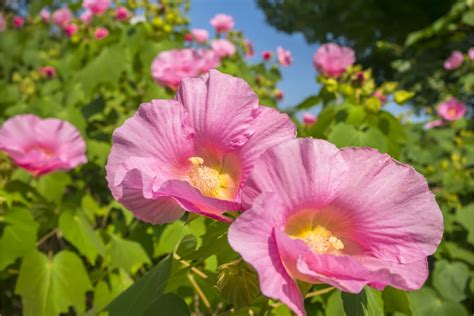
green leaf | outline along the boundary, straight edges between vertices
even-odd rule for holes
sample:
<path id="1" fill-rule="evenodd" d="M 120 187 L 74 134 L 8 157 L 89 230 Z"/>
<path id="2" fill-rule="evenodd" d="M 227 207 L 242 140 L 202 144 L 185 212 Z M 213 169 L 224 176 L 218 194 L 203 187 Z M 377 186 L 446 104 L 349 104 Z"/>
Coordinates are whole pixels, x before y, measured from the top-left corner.
<path id="1" fill-rule="evenodd" d="M 415 96 L 415 93 L 408 91 L 403 90 L 399 90 L 394 93 L 394 101 L 398 104 L 403 104 L 405 103 Z"/>
<path id="2" fill-rule="evenodd" d="M 154 301 L 158 297 L 162 295 L 171 272 L 172 260 L 171 256 L 168 256 L 154 267 L 151 270 L 115 299 L 106 307 L 106 311 L 108 311 L 110 316 L 115 316 L 142 315 Z"/>
<path id="3" fill-rule="evenodd" d="M 382 297 L 384 302 L 384 309 L 386 314 L 390 313 L 399 312 L 404 314 L 408 316 L 412 316 L 412 312 L 410 304 L 407 293 L 401 290 L 390 287 L 386 287 L 382 293 Z"/>
<path id="4" fill-rule="evenodd" d="M 320 102 L 320 98 L 318 96 L 314 96 L 314 95 L 308 97 L 296 106 L 296 110 L 301 110 L 310 108 Z"/>
<path id="5" fill-rule="evenodd" d="M 430 288 L 426 287 L 420 290 L 408 293 L 411 305 L 414 315 L 419 316 L 444 316 L 448 315 L 457 316 L 467 316 L 468 314 L 464 306 L 458 303 L 450 301 L 446 301 L 439 298 L 434 290 Z"/>
<path id="6" fill-rule="evenodd" d="M 382 297 L 381 292 L 369 287 L 365 287 L 359 294 L 355 294 L 343 292 L 342 297 L 344 309 L 347 316 L 359 315 L 360 316 L 379 316 L 384 315 L 384 309 Z"/>
<path id="7" fill-rule="evenodd" d="M 472 10 L 465 13 L 462 18 L 462 22 L 468 25 L 473 26 L 474 26 L 474 10 Z"/>
<path id="8" fill-rule="evenodd" d="M 134 283 L 133 281 L 127 273 L 120 269 L 118 274 L 112 273 L 108 275 L 108 283 L 104 280 L 100 281 L 96 286 L 94 292 L 94 308 L 96 312 L 100 311 L 106 306 L 116 297 Z"/>
<path id="9" fill-rule="evenodd" d="M 0 271 L 15 261 L 16 258 L 23 256 L 35 248 L 36 246 L 37 233 L 39 225 L 35 221 L 32 215 L 27 209 L 18 208 L 14 208 L 6 211 L 4 216 L 4 220 L 7 225 L 4 229 L 0 242 Z"/>
<path id="10" fill-rule="evenodd" d="M 333 127 L 329 135 L 328 140 L 333 143 L 338 147 L 355 146 L 366 146 L 376 148 L 382 152 L 386 151 L 387 146 L 386 145 L 385 137 L 380 130 L 373 128 L 369 128 L 365 131 L 357 130 L 354 126 L 344 123 L 339 123 Z"/>
<path id="11" fill-rule="evenodd" d="M 182 221 L 176 221 L 168 225 L 159 227 L 158 229 L 163 229 L 159 237 L 159 240 L 154 251 L 154 257 L 156 257 L 169 253 L 173 252 L 176 246 L 181 239 L 186 235 L 193 235 L 197 237 L 201 235 L 205 232 L 205 227 L 204 218 L 201 217 L 187 224 Z"/>
<path id="12" fill-rule="evenodd" d="M 93 266 L 96 259 L 99 254 L 104 255 L 104 245 L 102 240 L 98 233 L 94 231 L 82 212 L 77 211 L 73 212 L 68 211 L 61 213 L 59 220 L 59 228 L 67 241 L 76 247 L 80 253 L 84 255 Z"/>
<path id="13" fill-rule="evenodd" d="M 139 268 L 145 264 L 150 263 L 150 259 L 143 248 L 139 243 L 121 238 L 117 235 L 111 234 L 111 238 L 109 242 L 106 247 L 106 257 L 109 264 L 110 269 L 118 268 L 122 268 L 128 272 L 135 273 Z"/>
<path id="14" fill-rule="evenodd" d="M 72 181 L 70 177 L 67 173 L 57 172 L 56 173 L 50 174 L 43 176 L 38 180 L 37 185 L 37 191 L 48 200 L 59 204 L 64 194 L 64 191 L 67 185 L 71 184 Z"/>
<path id="15" fill-rule="evenodd" d="M 462 225 L 468 232 L 467 241 L 472 244 L 474 244 L 474 203 L 472 203 L 456 211 L 456 221 Z"/>
<path id="16" fill-rule="evenodd" d="M 343 302 L 341 297 L 341 293 L 338 289 L 330 295 L 326 304 L 325 311 L 326 315 L 337 316 L 344 316 L 346 315 L 344 311 Z"/>
<path id="17" fill-rule="evenodd" d="M 151 304 L 145 311 L 142 315 L 145 316 L 150 316 L 161 315 L 166 316 L 170 315 L 177 316 L 189 316 L 190 312 L 188 307 L 186 303 L 182 298 L 175 294 L 171 293 L 167 293 L 159 297 L 151 303 Z"/>
<path id="18" fill-rule="evenodd" d="M 456 302 L 460 302 L 467 297 L 464 291 L 466 287 L 469 277 L 469 269 L 466 264 L 459 262 L 449 262 L 445 260 L 440 260 L 435 263 L 435 268 L 433 272 L 433 285 L 443 298 Z"/>
<path id="19" fill-rule="evenodd" d="M 72 252 L 64 250 L 55 255 L 54 258 L 49 258 L 43 253 L 36 251 L 30 252 L 23 260 L 20 270 L 15 292 L 22 297 L 23 311 L 23 316 L 44 316 L 57 315 L 68 312 L 69 307 L 73 307 L 77 312 L 81 312 L 85 310 L 86 292 L 93 289 L 86 271 L 80 258 Z"/>
<path id="20" fill-rule="evenodd" d="M 259 293 L 259 284 L 257 275 L 254 269 L 241 259 L 238 260 L 219 266 L 218 271 L 218 277 L 216 286 L 223 298 L 237 309 L 246 306 L 250 305 Z"/>

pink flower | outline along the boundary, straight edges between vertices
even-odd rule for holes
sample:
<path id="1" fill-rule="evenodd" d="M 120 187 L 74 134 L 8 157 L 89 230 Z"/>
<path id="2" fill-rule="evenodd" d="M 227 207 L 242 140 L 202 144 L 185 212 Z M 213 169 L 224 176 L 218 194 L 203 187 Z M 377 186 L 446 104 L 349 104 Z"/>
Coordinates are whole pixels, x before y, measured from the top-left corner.
<path id="1" fill-rule="evenodd" d="M 264 61 L 267 61 L 271 59 L 273 54 L 272 53 L 272 52 L 267 50 L 262 52 L 262 57 Z"/>
<path id="2" fill-rule="evenodd" d="M 56 76 L 56 71 L 55 67 L 51 66 L 45 66 L 40 69 L 40 73 L 44 76 L 48 78 L 52 78 Z"/>
<path id="3" fill-rule="evenodd" d="M 198 29 L 192 29 L 191 32 L 192 36 L 197 43 L 204 43 L 208 40 L 209 36 L 209 32 L 207 30 L 203 29 Z"/>
<path id="4" fill-rule="evenodd" d="M 23 27 L 25 21 L 23 17 L 19 16 L 14 16 L 13 19 L 13 24 L 14 28 L 18 28 L 16 29 Z"/>
<path id="5" fill-rule="evenodd" d="M 95 38 L 96 40 L 100 40 L 108 36 L 109 34 L 109 32 L 107 28 L 103 27 L 98 27 L 95 31 Z"/>
<path id="6" fill-rule="evenodd" d="M 302 295 L 295 280 L 311 283 L 327 283 L 346 292 L 359 293 L 366 284 L 381 290 L 388 285 L 405 290 L 417 290 L 423 285 L 428 275 L 427 257 L 435 252 L 443 234 L 443 220 L 441 212 L 424 178 L 412 168 L 372 149 L 351 147 L 339 150 L 329 142 L 309 138 L 289 140 L 269 149 L 258 159 L 242 191 L 242 203 L 244 208 L 249 208 L 233 222 L 229 229 L 228 240 L 233 249 L 240 253 L 243 259 L 252 265 L 259 275 L 260 289 L 265 296 L 282 301 L 298 315 L 306 315 Z"/>
<path id="7" fill-rule="evenodd" d="M 73 17 L 71 11 L 67 8 L 61 8 L 53 12 L 52 17 L 54 23 L 59 27 L 64 29 L 67 26 L 72 23 L 71 22 Z"/>
<path id="8" fill-rule="evenodd" d="M 317 120 L 316 116 L 308 112 L 304 112 L 303 115 L 303 124 L 306 126 L 312 126 L 315 122 L 316 124 Z"/>
<path id="9" fill-rule="evenodd" d="M 245 39 L 244 43 L 245 45 L 245 56 L 248 57 L 252 57 L 256 54 L 255 53 L 254 47 L 252 41 Z"/>
<path id="10" fill-rule="evenodd" d="M 0 32 L 2 32 L 6 31 L 7 27 L 7 23 L 5 18 L 3 14 L 0 13 Z"/>
<path id="11" fill-rule="evenodd" d="M 284 92 L 282 90 L 278 89 L 275 90 L 275 95 L 276 99 L 280 101 L 283 100 L 284 96 Z"/>
<path id="12" fill-rule="evenodd" d="M 436 127 L 442 126 L 444 125 L 444 121 L 440 120 L 434 120 L 436 121 L 432 121 L 425 124 L 424 126 L 426 129 L 430 129 Z"/>
<path id="13" fill-rule="evenodd" d="M 69 37 L 72 37 L 78 30 L 78 26 L 75 24 L 70 24 L 66 26 L 65 25 L 64 30 L 65 34 Z"/>
<path id="14" fill-rule="evenodd" d="M 87 9 L 88 10 L 83 10 L 85 11 L 81 14 L 80 19 L 83 23 L 83 24 L 87 25 L 91 23 L 93 18 L 93 14 L 92 11 Z"/>
<path id="15" fill-rule="evenodd" d="M 124 21 L 128 19 L 129 17 L 129 11 L 124 7 L 118 7 L 115 11 L 115 15 L 116 19 L 120 21 Z"/>
<path id="16" fill-rule="evenodd" d="M 383 93 L 381 90 L 376 90 L 373 94 L 373 96 L 379 98 L 380 101 L 382 105 L 386 103 L 387 98 Z"/>
<path id="17" fill-rule="evenodd" d="M 189 49 L 173 50 L 166 51 L 158 54 L 153 61 L 151 68 L 152 76 L 158 84 L 176 90 L 183 78 L 194 77 L 219 66 L 219 57 L 211 50 L 196 50 L 188 48 Z"/>
<path id="18" fill-rule="evenodd" d="M 464 58 L 463 53 L 458 50 L 456 50 L 451 53 L 451 55 L 444 61 L 443 65 L 446 70 L 453 70 L 458 68 L 462 65 Z"/>
<path id="19" fill-rule="evenodd" d="M 111 0 L 83 0 L 83 2 L 82 6 L 86 9 L 90 10 L 94 15 L 101 15 L 109 8 L 111 4 Z"/>
<path id="20" fill-rule="evenodd" d="M 155 100 L 141 105 L 137 113 L 114 132 L 111 151 L 106 168 L 109 187 L 114 197 L 140 219 L 152 223 L 164 223 L 173 221 L 181 217 L 184 211 L 188 211 L 224 221 L 230 221 L 222 213 L 240 209 L 240 191 L 257 157 L 268 148 L 295 136 L 295 128 L 288 116 L 268 107 L 259 106 L 258 98 L 244 80 L 212 70 L 199 77 L 183 79 L 177 94 L 173 100 Z"/>
<path id="21" fill-rule="evenodd" d="M 51 15 L 48 9 L 44 8 L 40 11 L 40 13 L 39 14 L 41 18 L 44 23 L 48 23 L 50 18 L 50 14 Z"/>
<path id="22" fill-rule="evenodd" d="M 226 39 L 217 39 L 212 41 L 211 46 L 213 51 L 220 57 L 228 57 L 233 56 L 236 52 L 236 48 L 235 46 L 230 40 Z"/>
<path id="23" fill-rule="evenodd" d="M 328 44 L 321 45 L 316 52 L 313 57 L 313 63 L 315 68 L 321 73 L 327 76 L 336 78 L 343 74 L 347 69 L 349 67 L 355 63 L 355 53 L 351 48 L 347 47 L 340 46 L 336 44 L 332 43 L 326 43 Z"/>
<path id="24" fill-rule="evenodd" d="M 215 29 L 218 33 L 227 32 L 231 30 L 234 26 L 234 20 L 232 16 L 224 14 L 218 14 L 212 19 L 211 19 L 210 23 Z"/>
<path id="25" fill-rule="evenodd" d="M 53 118 L 43 119 L 28 113 L 27 115 L 18 115 L 6 121 L 0 129 L 0 149 L 10 156 L 18 166 L 37 176 L 58 170 L 68 170 L 86 162 L 85 149 L 85 142 L 76 128 L 68 122 Z"/>
<path id="26" fill-rule="evenodd" d="M 292 59 L 291 52 L 288 50 L 283 49 L 282 47 L 278 47 L 277 50 L 277 57 L 279 64 L 286 67 L 292 64 Z"/>
<path id="27" fill-rule="evenodd" d="M 450 121 L 454 121 L 459 119 L 463 117 L 467 111 L 467 106 L 461 101 L 453 97 L 451 97 L 451 98 L 439 105 L 437 111 L 439 116 L 440 116 L 445 120 Z"/>
<path id="28" fill-rule="evenodd" d="M 471 47 L 468 51 L 468 56 L 471 61 L 474 61 L 474 47 Z"/>
<path id="29" fill-rule="evenodd" d="M 190 42 L 194 39 L 193 38 L 192 34 L 188 33 L 184 35 L 184 39 L 186 42 Z"/>

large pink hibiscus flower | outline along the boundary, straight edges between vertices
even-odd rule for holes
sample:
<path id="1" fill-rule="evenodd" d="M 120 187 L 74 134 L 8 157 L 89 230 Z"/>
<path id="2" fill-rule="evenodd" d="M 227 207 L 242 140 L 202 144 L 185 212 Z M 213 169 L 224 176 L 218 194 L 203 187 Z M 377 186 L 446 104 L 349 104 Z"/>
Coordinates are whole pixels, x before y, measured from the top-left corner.
<path id="1" fill-rule="evenodd" d="M 249 209 L 236 219 L 229 229 L 229 242 L 258 272 L 262 294 L 286 303 L 297 315 L 305 315 L 303 297 L 298 288 L 296 279 L 311 283 L 327 283 L 344 291 L 357 293 L 366 285 L 381 289 L 388 285 L 401 289 L 414 290 L 422 286 L 428 275 L 427 256 L 433 254 L 440 242 L 443 230 L 443 222 L 440 210 L 424 178 L 413 169 L 394 160 L 389 156 L 369 148 L 347 148 L 339 150 L 329 142 L 311 139 L 297 139 L 287 141 L 268 150 L 256 162 L 242 193 L 243 206 Z"/>
<path id="2" fill-rule="evenodd" d="M 155 100 L 141 105 L 137 113 L 114 132 L 112 149 L 106 166 L 108 183 L 114 197 L 137 216 L 141 220 L 152 223 L 165 223 L 180 218 L 185 210 L 225 221 L 229 219 L 222 214 L 226 211 L 239 210 L 241 187 L 258 156 L 268 148 L 295 136 L 295 128 L 287 116 L 273 109 L 259 105 L 258 98 L 245 81 L 216 71 L 212 70 L 200 77 L 183 79 L 177 94 L 174 100 Z"/>

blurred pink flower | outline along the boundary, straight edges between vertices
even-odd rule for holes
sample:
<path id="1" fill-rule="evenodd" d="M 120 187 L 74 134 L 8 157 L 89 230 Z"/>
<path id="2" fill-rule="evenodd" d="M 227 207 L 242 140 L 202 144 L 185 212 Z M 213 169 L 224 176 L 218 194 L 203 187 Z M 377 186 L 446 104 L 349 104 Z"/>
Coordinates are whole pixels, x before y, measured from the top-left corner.
<path id="1" fill-rule="evenodd" d="M 471 47 L 468 51 L 468 56 L 471 61 L 474 61 L 474 47 Z"/>
<path id="2" fill-rule="evenodd" d="M 64 29 L 67 26 L 71 23 L 73 16 L 71 12 L 68 8 L 61 8 L 56 10 L 55 10 L 52 15 L 53 22 L 59 27 Z"/>
<path id="3" fill-rule="evenodd" d="M 324 75 L 337 78 L 344 73 L 347 69 L 349 67 L 355 63 L 355 53 L 351 48 L 347 47 L 340 46 L 336 44 L 332 43 L 326 43 L 328 44 L 321 45 L 316 52 L 313 57 L 313 62 L 314 66 L 318 71 Z"/>
<path id="4" fill-rule="evenodd" d="M 277 50 L 277 57 L 279 64 L 286 67 L 292 64 L 292 59 L 291 52 L 288 50 L 283 49 L 282 47 L 278 47 Z"/>
<path id="5" fill-rule="evenodd" d="M 45 66 L 40 69 L 40 73 L 44 76 L 48 78 L 52 78 L 56 76 L 56 71 L 55 67 L 51 66 Z"/>
<path id="6" fill-rule="evenodd" d="M 276 99 L 280 101 L 283 100 L 284 96 L 284 92 L 282 90 L 278 89 L 275 90 L 275 95 Z"/>
<path id="7" fill-rule="evenodd" d="M 186 49 L 165 51 L 158 54 L 153 61 L 151 68 L 152 76 L 158 84 L 176 90 L 183 78 L 194 77 L 206 72 L 211 69 L 219 66 L 219 57 L 211 50 L 196 50 L 189 48 Z"/>
<path id="8" fill-rule="evenodd" d="M 72 37 L 78 30 L 78 26 L 76 24 L 72 23 L 64 27 L 64 31 L 65 33 L 68 37 Z"/>
<path id="9" fill-rule="evenodd" d="M 1 12 L 0 14 L 0 32 L 2 32 L 6 31 L 7 27 L 7 22 L 3 14 Z"/>
<path id="10" fill-rule="evenodd" d="M 461 118 L 466 114 L 467 110 L 467 106 L 461 101 L 453 97 L 451 97 L 451 98 L 444 102 L 439 105 L 437 111 L 439 116 L 448 121 L 453 121 L 457 120 Z"/>
<path id="11" fill-rule="evenodd" d="M 224 221 L 230 221 L 223 212 L 240 210 L 240 190 L 259 155 L 272 146 L 295 136 L 295 128 L 288 116 L 268 107 L 260 106 L 257 96 L 244 80 L 212 70 L 198 77 L 183 79 L 176 96 L 173 100 L 156 100 L 142 104 L 135 115 L 114 131 L 111 150 L 106 167 L 108 185 L 114 197 L 140 219 L 152 223 L 164 223 L 173 221 L 181 217 L 184 211 L 188 211 Z"/>
<path id="12" fill-rule="evenodd" d="M 231 30 L 234 26 L 234 20 L 232 16 L 224 14 L 218 14 L 212 19 L 211 19 L 210 23 L 215 29 L 218 33 L 227 32 Z"/>
<path id="13" fill-rule="evenodd" d="M 213 51 L 220 57 L 228 57 L 233 56 L 236 52 L 236 48 L 235 46 L 230 40 L 226 39 L 217 39 L 212 41 L 211 46 Z"/>
<path id="14" fill-rule="evenodd" d="M 382 105 L 386 103 L 387 99 L 387 98 L 383 93 L 381 90 L 376 90 L 373 94 L 373 96 L 379 98 L 380 101 Z"/>
<path id="15" fill-rule="evenodd" d="M 415 290 L 422 287 L 429 274 L 427 257 L 436 251 L 443 233 L 443 220 L 441 211 L 423 176 L 410 167 L 368 147 L 353 147 L 341 149 L 326 141 L 307 138 L 286 141 L 269 149 L 257 160 L 242 191 L 242 204 L 245 211 L 229 227 L 228 242 L 258 273 L 261 292 L 268 297 L 279 300 L 290 308 L 298 315 L 306 315 L 302 294 L 297 284 L 297 279 L 309 283 L 326 283 L 346 292 L 359 293 L 366 284 L 380 290 L 388 286 L 406 290 Z"/>
<path id="16" fill-rule="evenodd" d="M 436 127 L 442 126 L 444 125 L 444 121 L 440 120 L 434 120 L 436 121 L 432 121 L 425 124 L 424 126 L 426 129 L 430 129 Z"/>
<path id="17" fill-rule="evenodd" d="M 191 42 L 193 39 L 193 37 L 191 33 L 186 33 L 184 36 L 184 40 L 187 42 Z"/>
<path id="18" fill-rule="evenodd" d="M 271 51 L 267 50 L 262 52 L 262 57 L 264 61 L 267 61 L 271 59 L 273 54 Z"/>
<path id="19" fill-rule="evenodd" d="M 209 36 L 209 32 L 207 30 L 203 29 L 195 28 L 196 29 L 192 29 L 191 32 L 192 36 L 197 43 L 204 43 L 208 40 Z"/>
<path id="20" fill-rule="evenodd" d="M 111 5 L 111 0 L 83 0 L 83 2 L 82 6 L 86 9 L 90 10 L 94 15 L 102 15 Z"/>
<path id="21" fill-rule="evenodd" d="M 446 70 L 453 70 L 458 68 L 462 65 L 464 58 L 464 56 L 461 51 L 455 50 L 450 55 L 444 62 L 443 65 Z"/>
<path id="22" fill-rule="evenodd" d="M 93 18 L 93 14 L 91 10 L 85 9 L 87 10 L 84 10 L 80 17 L 80 19 L 83 23 L 83 24 L 87 25 L 91 23 Z"/>
<path id="23" fill-rule="evenodd" d="M 303 121 L 303 124 L 306 126 L 312 126 L 315 122 L 316 124 L 317 120 L 316 116 L 308 112 L 304 112 L 302 117 Z"/>
<path id="24" fill-rule="evenodd" d="M 50 19 L 51 14 L 50 13 L 48 9 L 47 8 L 43 8 L 40 12 L 39 14 L 41 18 L 44 23 L 48 23 Z"/>
<path id="25" fill-rule="evenodd" d="M 23 27 L 24 23 L 25 23 L 25 19 L 23 17 L 19 16 L 14 16 L 13 19 L 13 27 L 15 28 L 19 28 Z"/>
<path id="26" fill-rule="evenodd" d="M 245 53 L 246 57 L 253 57 L 255 55 L 255 51 L 254 46 L 251 40 L 247 39 L 246 38 L 244 42 L 245 46 Z"/>
<path id="27" fill-rule="evenodd" d="M 128 19 L 129 17 L 129 10 L 128 12 L 127 8 L 120 6 L 122 7 L 118 7 L 115 11 L 115 15 L 116 19 L 120 21 L 124 21 Z"/>
<path id="28" fill-rule="evenodd" d="M 98 27 L 95 31 L 94 35 L 96 40 L 100 40 L 108 36 L 109 34 L 109 32 L 107 28 L 103 27 Z"/>
<path id="29" fill-rule="evenodd" d="M 18 166 L 37 176 L 58 170 L 68 170 L 86 162 L 85 149 L 85 142 L 76 128 L 68 122 L 53 118 L 43 119 L 28 113 L 27 115 L 18 115 L 6 121 L 0 129 L 0 149 L 9 155 Z"/>

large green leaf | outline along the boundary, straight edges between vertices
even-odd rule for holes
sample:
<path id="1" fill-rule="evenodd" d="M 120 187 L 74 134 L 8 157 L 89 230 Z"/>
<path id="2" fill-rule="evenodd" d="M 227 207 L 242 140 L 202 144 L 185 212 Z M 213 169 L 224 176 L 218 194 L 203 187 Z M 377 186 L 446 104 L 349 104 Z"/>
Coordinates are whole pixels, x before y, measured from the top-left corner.
<path id="1" fill-rule="evenodd" d="M 414 315 L 419 316 L 467 316 L 468 314 L 464 306 L 458 303 L 447 300 L 444 300 L 439 297 L 433 289 L 426 287 L 420 290 L 413 292 L 408 293 Z"/>
<path id="2" fill-rule="evenodd" d="M 104 255 L 104 245 L 102 240 L 98 233 L 94 230 L 82 212 L 78 211 L 73 212 L 69 211 L 65 211 L 60 215 L 59 222 L 59 227 L 65 239 L 77 248 L 81 254 L 85 256 L 91 264 L 94 264 L 96 259 L 99 254 Z"/>
<path id="3" fill-rule="evenodd" d="M 118 268 L 122 268 L 128 272 L 135 273 L 139 268 L 145 264 L 150 263 L 150 259 L 143 248 L 139 243 L 132 241 L 124 239 L 116 235 L 110 234 L 111 238 L 109 242 L 106 247 L 106 256 L 108 263 L 110 269 Z"/>
<path id="4" fill-rule="evenodd" d="M 171 272 L 172 258 L 168 256 L 141 278 L 109 304 L 106 308 L 110 316 L 115 316 L 142 315 L 153 303 L 156 299 L 162 295 Z"/>
<path id="5" fill-rule="evenodd" d="M 466 264 L 459 262 L 449 262 L 445 260 L 440 260 L 435 263 L 435 268 L 433 272 L 433 285 L 441 295 L 444 298 L 456 302 L 460 302 L 466 298 L 465 290 L 469 277 L 469 269 Z"/>
<path id="6" fill-rule="evenodd" d="M 159 236 L 158 242 L 155 246 L 154 252 L 154 256 L 157 257 L 174 251 L 175 247 L 182 238 L 187 235 L 194 235 L 196 238 L 203 234 L 205 230 L 204 218 L 201 217 L 194 220 L 188 224 L 186 224 L 182 221 L 176 221 L 168 225 L 157 228 Z M 198 238 L 198 244 L 200 243 L 200 239 Z"/>
<path id="7" fill-rule="evenodd" d="M 118 274 L 114 273 L 109 274 L 108 278 L 108 282 L 105 280 L 100 281 L 96 286 L 94 292 L 94 308 L 96 312 L 101 311 L 105 307 L 116 297 L 134 283 L 133 281 L 127 273 L 120 269 Z"/>
<path id="8" fill-rule="evenodd" d="M 170 315 L 175 316 L 186 316 L 190 315 L 189 309 L 186 303 L 182 298 L 175 294 L 171 293 L 167 293 L 159 297 L 151 303 L 149 307 L 144 311 L 143 316 L 154 316 L 161 315 L 166 316 Z"/>
<path id="9" fill-rule="evenodd" d="M 456 221 L 462 225 L 468 232 L 468 234 L 467 239 L 469 243 L 474 244 L 474 203 L 472 203 L 467 206 L 461 209 L 458 209 L 456 213 Z"/>
<path id="10" fill-rule="evenodd" d="M 357 130 L 354 126 L 345 123 L 341 123 L 334 126 L 331 131 L 329 135 L 328 140 L 335 144 L 335 145 L 339 147 L 356 146 L 366 146 L 375 148 L 383 152 L 387 150 L 387 145 L 385 139 L 385 137 L 381 131 L 375 128 L 369 128 L 366 130 Z"/>
<path id="11" fill-rule="evenodd" d="M 391 313 L 398 312 L 402 313 L 407 316 L 411 316 L 412 312 L 409 300 L 406 292 L 392 287 L 386 287 L 382 293 L 382 297 L 384 302 L 384 309 L 386 314 Z"/>
<path id="12" fill-rule="evenodd" d="M 352 316 L 356 315 L 361 316 L 379 316 L 384 315 L 384 309 L 382 297 L 381 292 L 369 287 L 365 287 L 359 294 L 355 294 L 343 292 L 342 297 L 344 309 L 347 316 Z"/>
<path id="13" fill-rule="evenodd" d="M 67 312 L 69 307 L 73 307 L 77 312 L 82 312 L 85 308 L 86 297 L 85 293 L 93 288 L 82 262 L 78 256 L 71 252 L 65 250 L 58 253 L 53 258 L 49 258 L 44 254 L 35 250 L 31 252 L 23 258 L 15 292 L 22 297 L 23 311 L 23 316 L 49 316 Z"/>
<path id="14" fill-rule="evenodd" d="M 4 229 L 2 236 L 0 239 L 0 271 L 10 264 L 14 262 L 16 258 L 23 256 L 36 247 L 36 241 L 37 237 L 38 225 L 29 211 L 21 208 L 15 208 L 5 211 L 4 220 L 7 225 Z"/>
<path id="15" fill-rule="evenodd" d="M 61 200 L 64 194 L 64 191 L 67 185 L 71 184 L 71 177 L 67 173 L 57 172 L 43 176 L 38 180 L 37 187 L 38 192 L 47 199 L 58 204 Z"/>

